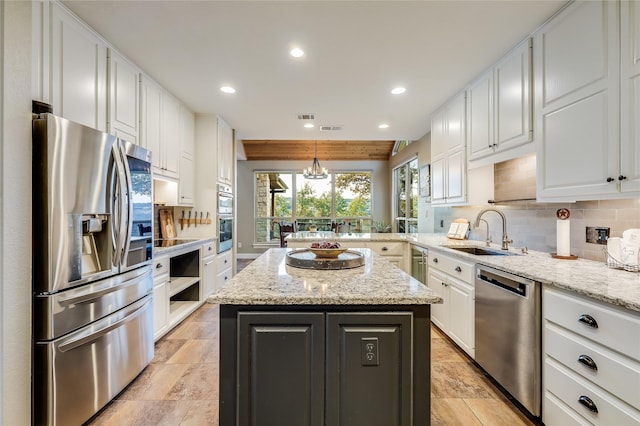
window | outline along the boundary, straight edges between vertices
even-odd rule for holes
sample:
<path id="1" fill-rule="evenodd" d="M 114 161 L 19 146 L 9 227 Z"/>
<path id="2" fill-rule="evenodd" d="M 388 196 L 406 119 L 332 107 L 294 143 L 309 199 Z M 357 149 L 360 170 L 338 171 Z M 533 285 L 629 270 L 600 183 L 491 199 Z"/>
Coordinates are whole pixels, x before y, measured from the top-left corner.
<path id="1" fill-rule="evenodd" d="M 276 243 L 280 242 L 279 223 L 295 223 L 298 231 L 304 231 L 313 226 L 320 231 L 329 231 L 334 229 L 338 232 L 370 232 L 373 221 L 371 207 L 371 183 L 372 173 L 367 171 L 330 173 L 328 179 L 316 180 L 305 179 L 301 173 L 289 171 L 265 172 L 256 171 L 255 176 L 255 243 Z"/>
<path id="2" fill-rule="evenodd" d="M 413 141 L 409 140 L 397 140 L 394 145 L 393 149 L 392 150 L 392 156 L 395 155 L 407 147 Z"/>
<path id="3" fill-rule="evenodd" d="M 394 199 L 396 230 L 400 233 L 413 233 L 417 232 L 418 198 L 418 160 L 415 158 L 394 169 L 393 173 L 394 189 L 395 187 Z"/>

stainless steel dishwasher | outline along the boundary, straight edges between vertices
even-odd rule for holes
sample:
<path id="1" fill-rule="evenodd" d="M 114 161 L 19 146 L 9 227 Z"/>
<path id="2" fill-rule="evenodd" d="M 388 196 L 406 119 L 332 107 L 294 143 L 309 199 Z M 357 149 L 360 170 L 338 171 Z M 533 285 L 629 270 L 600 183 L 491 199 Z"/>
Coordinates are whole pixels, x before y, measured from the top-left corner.
<path id="1" fill-rule="evenodd" d="M 541 333 L 540 283 L 493 268 L 477 265 L 475 288 L 475 361 L 531 413 L 535 416 L 540 416 L 541 408 Z"/>

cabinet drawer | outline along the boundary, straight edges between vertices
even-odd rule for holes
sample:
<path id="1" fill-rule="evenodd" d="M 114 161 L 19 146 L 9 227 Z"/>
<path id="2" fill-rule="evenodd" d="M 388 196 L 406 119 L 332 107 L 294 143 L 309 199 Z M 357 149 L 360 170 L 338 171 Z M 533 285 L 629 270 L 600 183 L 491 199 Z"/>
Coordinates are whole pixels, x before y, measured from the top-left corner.
<path id="1" fill-rule="evenodd" d="M 154 277 L 158 277 L 167 274 L 169 274 L 170 268 L 170 261 L 168 257 L 159 257 L 154 260 Z"/>
<path id="2" fill-rule="evenodd" d="M 456 277 L 468 283 L 474 283 L 474 270 L 475 264 L 464 261 L 456 257 L 446 255 L 436 251 L 430 251 L 429 256 L 429 268 L 435 268 L 451 276 Z"/>
<path id="3" fill-rule="evenodd" d="M 202 249 L 202 256 L 203 258 L 211 256 L 213 256 L 216 254 L 215 249 L 215 242 L 211 242 L 209 243 L 203 244 Z"/>
<path id="4" fill-rule="evenodd" d="M 593 424 L 602 425 L 636 425 L 640 423 L 640 411 L 635 410 L 601 389 L 572 372 L 550 358 L 546 358 L 544 368 L 544 380 L 547 390 Z M 579 401 L 587 397 L 594 405 L 598 412 L 592 411 Z"/>
<path id="5" fill-rule="evenodd" d="M 613 307 L 564 294 L 548 288 L 544 290 L 543 303 L 543 312 L 544 318 L 591 340 L 595 341 L 607 347 L 620 352 L 636 360 L 640 360 L 640 316 L 620 311 Z M 597 327 L 588 325 L 593 319 L 597 323 Z"/>
<path id="6" fill-rule="evenodd" d="M 567 367 L 589 380 L 620 398 L 640 410 L 640 363 L 625 358 L 594 343 L 558 327 L 551 323 L 547 323 L 545 327 L 546 339 L 546 353 Z M 597 369 L 588 368 L 585 364 L 592 360 Z"/>
<path id="7" fill-rule="evenodd" d="M 587 421 L 565 405 L 552 394 L 545 392 L 543 403 L 543 422 L 547 425 L 578 426 L 585 426 L 590 425 Z"/>
<path id="8" fill-rule="evenodd" d="M 229 268 L 224 270 L 219 273 L 218 274 L 216 278 L 217 289 L 219 289 L 225 286 L 232 277 L 232 270 L 233 269 Z"/>
<path id="9" fill-rule="evenodd" d="M 384 256 L 402 256 L 404 253 L 404 243 L 396 242 L 368 242 L 367 247 L 373 250 L 376 254 Z"/>
<path id="10" fill-rule="evenodd" d="M 232 251 L 228 251 L 219 255 L 218 256 L 216 262 L 217 271 L 219 272 L 232 266 Z"/>

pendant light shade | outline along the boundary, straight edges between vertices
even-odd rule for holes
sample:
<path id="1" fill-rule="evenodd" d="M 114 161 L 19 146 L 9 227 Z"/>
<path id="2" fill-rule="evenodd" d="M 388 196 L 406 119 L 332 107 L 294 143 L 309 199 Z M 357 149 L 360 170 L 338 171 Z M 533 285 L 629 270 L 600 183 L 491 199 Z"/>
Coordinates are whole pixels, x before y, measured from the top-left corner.
<path id="1" fill-rule="evenodd" d="M 304 170 L 303 173 L 303 177 L 307 179 L 324 179 L 328 177 L 328 173 L 326 169 L 321 167 L 319 161 L 317 157 L 317 140 L 315 143 L 315 152 L 313 162 L 311 167 Z"/>

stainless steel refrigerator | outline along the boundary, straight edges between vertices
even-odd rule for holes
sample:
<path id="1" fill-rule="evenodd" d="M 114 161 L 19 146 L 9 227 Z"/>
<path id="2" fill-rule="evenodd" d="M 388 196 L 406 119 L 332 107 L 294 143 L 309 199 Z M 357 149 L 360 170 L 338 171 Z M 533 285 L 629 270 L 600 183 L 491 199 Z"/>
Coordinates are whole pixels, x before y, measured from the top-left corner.
<path id="1" fill-rule="evenodd" d="M 89 419 L 123 389 L 148 365 L 154 354 L 152 301 L 153 279 L 152 273 L 153 219 L 151 153 L 116 137 L 50 114 L 42 114 L 33 118 L 33 334 L 34 346 L 33 369 L 33 423 L 39 425 L 79 425 Z"/>

